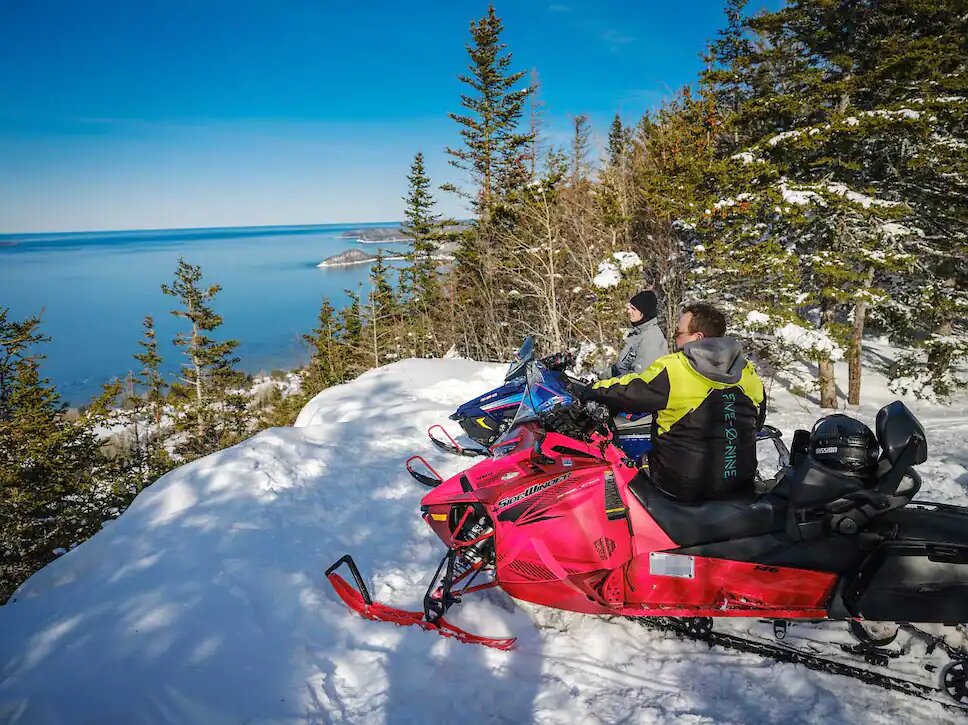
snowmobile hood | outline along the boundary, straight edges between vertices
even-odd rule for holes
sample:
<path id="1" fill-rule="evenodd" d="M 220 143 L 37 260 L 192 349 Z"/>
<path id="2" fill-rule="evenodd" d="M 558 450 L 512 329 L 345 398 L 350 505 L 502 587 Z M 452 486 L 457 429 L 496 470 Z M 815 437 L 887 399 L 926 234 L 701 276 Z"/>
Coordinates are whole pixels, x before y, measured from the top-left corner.
<path id="1" fill-rule="evenodd" d="M 735 384 L 739 382 L 747 362 L 740 340 L 732 337 L 722 337 L 718 338 L 705 338 L 687 343 L 681 350 L 694 370 L 709 379 L 720 383 Z"/>

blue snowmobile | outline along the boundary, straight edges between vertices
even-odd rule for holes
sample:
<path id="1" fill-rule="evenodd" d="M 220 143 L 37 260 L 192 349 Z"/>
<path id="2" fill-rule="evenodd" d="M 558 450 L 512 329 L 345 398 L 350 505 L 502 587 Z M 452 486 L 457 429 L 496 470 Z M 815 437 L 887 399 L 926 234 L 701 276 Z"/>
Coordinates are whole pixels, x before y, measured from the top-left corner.
<path id="1" fill-rule="evenodd" d="M 449 418 L 459 424 L 467 436 L 478 445 L 462 446 L 440 425 L 434 425 L 428 431 L 428 436 L 437 447 L 449 453 L 473 457 L 490 455 L 489 448 L 509 426 L 521 402 L 526 386 L 525 371 L 535 352 L 534 337 L 527 337 L 509 365 L 502 385 L 461 405 Z M 631 460 L 639 462 L 651 448 L 652 416 L 648 414 L 630 415 L 623 414 L 615 418 L 616 444 Z M 758 433 L 758 459 L 764 462 L 764 468 L 779 471 L 788 462 L 789 454 L 779 430 L 771 426 L 764 426 Z M 539 361 L 543 369 L 566 389 L 585 383 L 569 377 L 565 371 L 575 364 L 575 356 L 570 352 L 560 352 L 545 357 Z"/>

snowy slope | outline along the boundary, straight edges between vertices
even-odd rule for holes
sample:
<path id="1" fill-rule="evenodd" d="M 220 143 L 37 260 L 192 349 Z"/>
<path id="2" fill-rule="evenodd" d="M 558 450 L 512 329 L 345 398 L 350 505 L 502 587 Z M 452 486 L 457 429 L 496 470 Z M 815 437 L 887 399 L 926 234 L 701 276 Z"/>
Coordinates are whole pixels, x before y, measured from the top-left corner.
<path id="1" fill-rule="evenodd" d="M 461 360 L 408 360 L 367 373 L 354 382 L 325 391 L 306 407 L 294 428 L 267 430 L 242 444 L 174 470 L 144 492 L 117 522 L 32 577 L 0 612 L 0 723 L 221 723 L 498 721 L 503 722 L 719 722 L 954 721 L 956 715 L 940 707 L 799 667 L 725 653 L 642 629 L 635 624 L 520 605 L 495 591 L 459 607 L 453 621 L 483 635 L 519 635 L 519 647 L 510 654 L 454 642 L 424 631 L 362 620 L 341 605 L 323 578 L 323 569 L 345 552 L 353 553 L 380 600 L 415 609 L 443 548 L 417 515 L 422 489 L 403 471 L 403 460 L 412 452 L 422 453 L 446 475 L 472 462 L 443 455 L 427 444 L 423 432 L 466 399 L 497 384 L 503 368 Z M 922 467 L 928 498 L 968 504 L 968 419 L 963 399 L 949 409 L 908 401 L 928 428 L 932 459 Z M 815 406 L 782 391 L 776 394 L 770 421 L 789 434 L 817 417 Z M 883 379 L 869 373 L 861 416 L 871 422 L 878 406 L 889 400 Z"/>

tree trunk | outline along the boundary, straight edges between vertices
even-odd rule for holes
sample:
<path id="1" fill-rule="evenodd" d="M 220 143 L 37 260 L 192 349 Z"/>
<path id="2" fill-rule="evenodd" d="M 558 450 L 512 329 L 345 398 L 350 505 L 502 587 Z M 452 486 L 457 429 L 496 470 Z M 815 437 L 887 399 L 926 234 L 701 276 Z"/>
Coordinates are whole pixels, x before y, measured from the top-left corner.
<path id="1" fill-rule="evenodd" d="M 193 322 L 192 333 L 192 353 L 191 357 L 195 370 L 195 382 L 197 411 L 196 430 L 200 441 L 204 436 L 203 401 L 202 372 L 201 365 L 196 354 L 198 343 L 198 333 L 197 324 Z M 190 306 L 189 313 L 193 312 Z"/>
<path id="2" fill-rule="evenodd" d="M 824 354 L 818 362 L 819 371 L 820 403 L 822 408 L 836 408 L 837 404 L 836 395 L 836 385 L 834 365 L 830 358 L 829 354 Z M 834 302 L 827 297 L 821 300 L 821 330 L 828 330 L 833 320 L 834 310 Z"/>
<path id="3" fill-rule="evenodd" d="M 853 326 L 848 353 L 849 376 L 848 389 L 848 404 L 853 405 L 859 405 L 862 373 L 861 360 L 863 330 L 865 325 L 868 302 L 864 298 L 855 304 L 853 319 Z M 873 269 L 868 271 L 865 286 L 869 288 L 873 282 Z"/>

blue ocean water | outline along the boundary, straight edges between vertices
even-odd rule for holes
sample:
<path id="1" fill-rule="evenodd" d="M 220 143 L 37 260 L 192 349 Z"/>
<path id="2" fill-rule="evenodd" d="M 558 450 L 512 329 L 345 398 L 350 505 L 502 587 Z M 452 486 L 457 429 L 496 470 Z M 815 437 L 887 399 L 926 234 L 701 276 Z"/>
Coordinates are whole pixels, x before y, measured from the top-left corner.
<path id="1" fill-rule="evenodd" d="M 42 313 L 42 330 L 52 341 L 42 346 L 46 357 L 41 371 L 55 383 L 64 400 L 75 405 L 87 402 L 103 383 L 136 368 L 144 315 L 153 315 L 167 373 L 176 372 L 182 353 L 169 342 L 185 323 L 170 314 L 176 300 L 161 293 L 160 285 L 171 282 L 179 257 L 202 268 L 204 284 L 221 284 L 214 309 L 225 318 L 217 337 L 240 339 L 241 368 L 249 372 L 289 367 L 304 362 L 308 356 L 300 335 L 310 332 L 324 296 L 339 308 L 347 301 L 346 289 L 357 290 L 365 297 L 369 289 L 369 264 L 319 270 L 316 265 L 327 257 L 355 247 L 374 254 L 379 247 L 388 253 L 404 251 L 406 244 L 363 244 L 340 235 L 348 230 L 397 225 L 392 222 L 364 224 L 0 235 L 0 307 L 9 307 L 14 320 Z"/>

